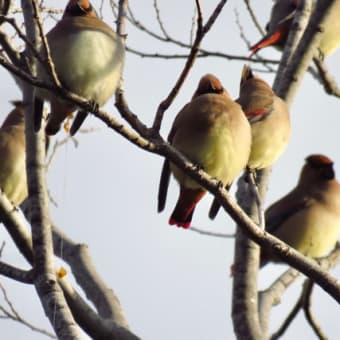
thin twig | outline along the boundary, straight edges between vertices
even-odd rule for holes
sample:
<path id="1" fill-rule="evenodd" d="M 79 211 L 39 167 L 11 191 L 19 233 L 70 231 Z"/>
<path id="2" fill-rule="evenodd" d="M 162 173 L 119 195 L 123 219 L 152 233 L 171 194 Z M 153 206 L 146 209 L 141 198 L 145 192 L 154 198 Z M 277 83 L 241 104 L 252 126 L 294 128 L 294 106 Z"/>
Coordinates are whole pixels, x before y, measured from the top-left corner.
<path id="1" fill-rule="evenodd" d="M 158 1 L 157 0 L 153 0 L 153 6 L 156 14 L 156 18 L 159 26 L 162 32 L 165 37 L 169 37 L 169 36 L 166 30 L 160 15 L 160 10 L 158 5 Z"/>
<path id="2" fill-rule="evenodd" d="M 314 57 L 313 59 L 314 63 L 317 68 L 322 84 L 323 85 L 326 92 L 327 93 L 336 97 L 340 98 L 340 89 L 337 84 L 335 80 L 332 76 L 328 70 L 326 66 L 320 58 L 318 58 Z"/>
<path id="3" fill-rule="evenodd" d="M 229 234 L 213 232 L 202 230 L 198 228 L 191 226 L 189 230 L 197 233 L 203 235 L 216 237 L 221 238 L 235 238 L 235 234 Z"/>
<path id="4" fill-rule="evenodd" d="M 34 325 L 23 318 L 16 309 L 8 296 L 6 291 L 2 284 L 0 282 L 0 289 L 2 292 L 4 299 L 8 306 L 10 310 L 8 310 L 4 307 L 0 305 L 0 311 L 2 311 L 4 315 L 3 319 L 4 318 L 10 319 L 19 323 L 29 328 L 33 331 L 43 334 L 51 338 L 55 339 L 56 337 L 55 335 L 42 328 L 35 326 Z"/>
<path id="5" fill-rule="evenodd" d="M 290 325 L 297 315 L 300 310 L 302 306 L 303 295 L 303 291 L 302 293 L 292 309 L 282 324 L 276 332 L 271 335 L 270 340 L 275 340 L 280 338 L 286 331 Z"/>
<path id="6" fill-rule="evenodd" d="M 255 59 L 252 59 L 246 56 L 240 55 L 234 55 L 221 52 L 208 50 L 199 47 L 199 51 L 196 58 L 200 58 L 215 57 L 222 58 L 230 60 L 247 61 L 251 61 L 253 63 L 267 64 L 271 64 L 278 65 L 280 61 L 279 60 L 259 58 Z M 187 53 L 163 53 L 157 52 L 151 53 L 137 50 L 129 46 L 127 46 L 126 50 L 131 53 L 139 56 L 143 58 L 160 59 L 184 59 L 188 58 L 189 54 Z M 271 68 L 270 72 L 275 72 L 275 70 Z"/>
<path id="7" fill-rule="evenodd" d="M 162 120 L 165 112 L 169 107 L 175 98 L 184 82 L 189 72 L 192 67 L 197 55 L 199 51 L 199 46 L 202 40 L 206 34 L 210 29 L 222 10 L 227 1 L 228 0 L 224 0 L 220 1 L 204 26 L 203 25 L 203 17 L 201 5 L 199 0 L 195 0 L 196 4 L 197 12 L 197 23 L 196 36 L 189 55 L 187 59 L 184 67 L 176 82 L 175 86 L 172 89 L 166 99 L 161 102 L 157 110 L 152 127 L 155 133 L 158 133 L 160 129 Z"/>
<path id="8" fill-rule="evenodd" d="M 39 31 L 40 37 L 42 44 L 43 50 L 43 54 L 45 59 L 43 63 L 43 65 L 47 66 L 47 69 L 52 79 L 53 83 L 56 87 L 61 87 L 61 83 L 56 72 L 55 66 L 51 56 L 51 52 L 48 43 L 42 24 L 39 12 L 39 7 L 36 1 L 37 0 L 32 0 L 32 5 L 34 18 Z"/>
<path id="9" fill-rule="evenodd" d="M 308 322 L 312 328 L 313 330 L 320 340 L 327 340 L 328 338 L 325 334 L 316 320 L 315 316 L 313 314 L 311 304 L 311 299 L 312 291 L 314 286 L 314 282 L 309 279 L 304 282 L 304 299 L 303 308 L 305 316 Z"/>
<path id="10" fill-rule="evenodd" d="M 239 14 L 236 8 L 234 11 L 234 12 L 236 20 L 236 23 L 238 27 L 240 34 L 241 39 L 244 41 L 247 47 L 247 49 L 250 49 L 251 45 L 250 41 L 247 38 L 244 32 L 244 30 L 240 20 Z M 253 62 L 260 62 L 265 68 L 266 66 L 267 71 L 274 72 L 275 72 L 275 70 L 269 66 L 265 59 L 260 56 L 261 55 L 255 54 L 256 58 L 254 59 L 252 55 L 248 57 L 247 56 L 247 60 Z"/>
<path id="11" fill-rule="evenodd" d="M 0 247 L 0 259 L 2 256 L 2 254 L 4 250 L 6 243 L 7 242 L 3 241 Z"/>
<path id="12" fill-rule="evenodd" d="M 248 0 L 244 0 L 246 6 L 252 20 L 255 26 L 261 35 L 264 36 L 265 34 L 265 32 L 262 27 L 259 23 L 255 14 L 250 4 L 250 1 Z"/>

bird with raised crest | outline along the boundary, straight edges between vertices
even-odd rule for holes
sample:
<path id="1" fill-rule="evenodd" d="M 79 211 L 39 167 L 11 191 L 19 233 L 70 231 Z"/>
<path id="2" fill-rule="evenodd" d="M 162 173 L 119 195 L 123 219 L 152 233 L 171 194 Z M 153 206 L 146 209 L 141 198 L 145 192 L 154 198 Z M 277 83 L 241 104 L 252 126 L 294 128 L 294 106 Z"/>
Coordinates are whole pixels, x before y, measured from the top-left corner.
<path id="1" fill-rule="evenodd" d="M 168 137 L 169 143 L 196 165 L 220 181 L 224 186 L 228 186 L 240 173 L 245 167 L 249 158 L 251 141 L 251 133 L 249 124 L 240 106 L 231 99 L 219 80 L 210 73 L 202 77 L 191 101 L 183 107 L 176 117 Z M 158 212 L 164 209 L 171 171 L 179 183 L 180 187 L 180 194 L 174 210 L 169 220 L 169 224 L 189 229 L 196 205 L 205 194 L 206 190 L 182 170 L 166 159 L 163 166 L 159 188 L 158 201 Z"/>

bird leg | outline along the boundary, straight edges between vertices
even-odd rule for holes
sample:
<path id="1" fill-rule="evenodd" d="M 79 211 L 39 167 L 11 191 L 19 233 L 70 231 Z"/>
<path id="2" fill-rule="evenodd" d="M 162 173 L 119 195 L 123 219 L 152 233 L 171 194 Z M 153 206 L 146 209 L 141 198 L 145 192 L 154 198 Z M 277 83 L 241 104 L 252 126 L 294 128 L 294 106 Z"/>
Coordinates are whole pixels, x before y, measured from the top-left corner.
<path id="1" fill-rule="evenodd" d="M 90 112 L 95 113 L 97 113 L 99 110 L 99 104 L 93 100 L 90 100 L 89 102 L 91 106 L 91 108 Z"/>

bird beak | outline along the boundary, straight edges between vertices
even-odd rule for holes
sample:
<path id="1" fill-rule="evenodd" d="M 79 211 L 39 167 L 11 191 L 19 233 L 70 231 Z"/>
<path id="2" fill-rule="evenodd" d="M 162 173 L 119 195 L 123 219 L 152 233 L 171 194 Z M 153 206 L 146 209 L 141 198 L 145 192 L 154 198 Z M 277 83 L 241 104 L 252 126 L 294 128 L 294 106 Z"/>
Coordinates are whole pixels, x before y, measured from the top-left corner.
<path id="1" fill-rule="evenodd" d="M 334 167 L 329 166 L 331 167 L 325 167 L 327 168 L 323 169 L 323 173 L 326 179 L 331 180 L 335 178 L 335 172 L 333 168 Z"/>

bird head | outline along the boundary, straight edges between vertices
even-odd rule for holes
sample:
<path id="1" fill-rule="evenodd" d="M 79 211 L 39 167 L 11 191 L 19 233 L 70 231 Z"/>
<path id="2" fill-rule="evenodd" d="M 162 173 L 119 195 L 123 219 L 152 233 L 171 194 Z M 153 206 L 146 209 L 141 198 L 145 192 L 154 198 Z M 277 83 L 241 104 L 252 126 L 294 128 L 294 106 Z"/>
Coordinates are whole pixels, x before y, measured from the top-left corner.
<path id="1" fill-rule="evenodd" d="M 249 65 L 244 65 L 242 71 L 240 84 L 241 88 L 247 80 L 255 78 L 254 77 L 254 75 Z"/>
<path id="2" fill-rule="evenodd" d="M 82 16 L 94 17 L 98 17 L 97 13 L 90 2 L 91 1 L 85 0 L 70 0 L 67 5 L 63 15 L 63 18 L 67 17 Z"/>
<path id="3" fill-rule="evenodd" d="M 272 94 L 272 90 L 268 83 L 262 79 L 254 75 L 253 71 L 252 70 L 249 65 L 244 65 L 242 71 L 240 83 L 240 94 L 242 90 L 247 91 L 252 91 L 255 89 L 260 90 L 258 89 L 263 89 L 266 91 L 270 91 Z"/>
<path id="4" fill-rule="evenodd" d="M 201 78 L 198 86 L 192 98 L 195 98 L 201 95 L 208 94 L 208 93 L 223 94 L 227 94 L 226 90 L 223 87 L 219 79 L 213 75 L 211 74 L 206 74 Z"/>
<path id="5" fill-rule="evenodd" d="M 24 106 L 23 102 L 19 100 L 14 100 L 16 101 L 11 101 L 15 108 L 10 112 L 4 121 L 2 125 L 2 127 L 15 126 L 24 124 L 25 117 L 25 113 Z"/>
<path id="6" fill-rule="evenodd" d="M 318 181 L 325 182 L 323 181 L 333 180 L 335 177 L 335 172 L 333 166 L 333 161 L 325 155 L 319 154 L 312 154 L 305 159 L 306 163 L 303 168 L 300 177 L 300 181 L 305 182 L 310 184 L 316 182 L 314 181 Z"/>

